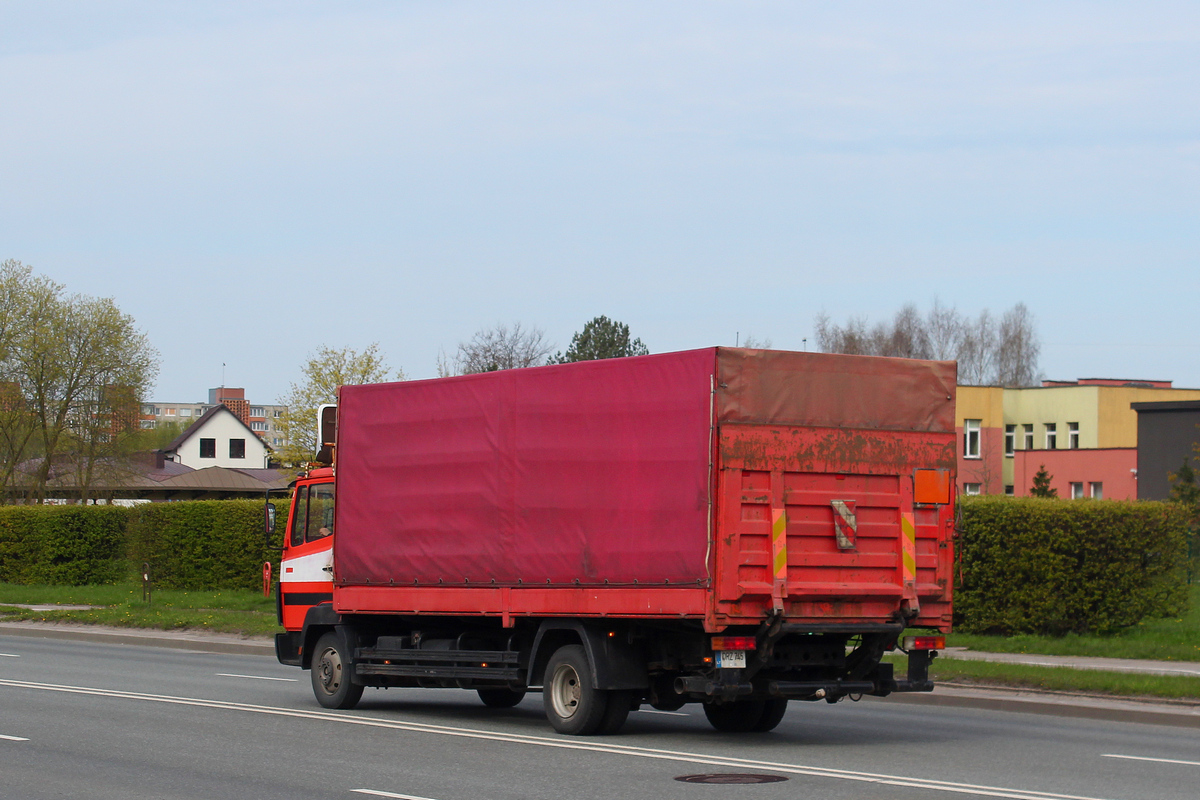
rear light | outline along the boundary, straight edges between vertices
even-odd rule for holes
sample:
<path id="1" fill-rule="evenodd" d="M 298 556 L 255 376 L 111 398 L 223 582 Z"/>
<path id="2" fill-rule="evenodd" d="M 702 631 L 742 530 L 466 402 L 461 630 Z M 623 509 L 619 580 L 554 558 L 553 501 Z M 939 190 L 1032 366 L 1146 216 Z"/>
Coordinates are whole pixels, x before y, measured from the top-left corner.
<path id="1" fill-rule="evenodd" d="M 733 637 L 712 637 L 712 648 L 714 651 L 735 650 L 756 650 L 756 638 L 752 636 L 735 636 Z"/>
<path id="2" fill-rule="evenodd" d="M 945 636 L 910 636 L 903 639 L 903 650 L 941 650 L 945 649 Z"/>

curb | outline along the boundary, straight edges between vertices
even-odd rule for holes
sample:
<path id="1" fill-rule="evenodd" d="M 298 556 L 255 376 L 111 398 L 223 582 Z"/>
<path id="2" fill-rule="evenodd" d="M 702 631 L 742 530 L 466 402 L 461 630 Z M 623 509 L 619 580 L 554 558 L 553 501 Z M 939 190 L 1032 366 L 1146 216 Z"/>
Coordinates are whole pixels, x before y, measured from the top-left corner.
<path id="1" fill-rule="evenodd" d="M 162 632 L 146 633 L 88 626 L 77 626 L 10 623 L 0 623 L 0 635 L 9 635 L 48 639 L 67 640 L 95 643 L 159 647 L 197 652 L 275 657 L 274 641 L 200 635 L 189 633 L 167 634 Z"/>

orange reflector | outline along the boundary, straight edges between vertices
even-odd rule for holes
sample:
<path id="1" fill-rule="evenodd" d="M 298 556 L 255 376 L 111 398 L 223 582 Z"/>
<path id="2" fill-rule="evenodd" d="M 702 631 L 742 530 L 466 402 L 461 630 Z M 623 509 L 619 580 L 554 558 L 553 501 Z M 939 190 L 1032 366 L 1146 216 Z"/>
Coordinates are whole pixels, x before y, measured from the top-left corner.
<path id="1" fill-rule="evenodd" d="M 945 636 L 910 636 L 904 638 L 904 650 L 941 650 L 945 648 Z"/>
<path id="2" fill-rule="evenodd" d="M 751 636 L 741 636 L 739 637 L 712 637 L 712 648 L 714 651 L 737 650 L 756 650 L 756 638 Z"/>
<path id="3" fill-rule="evenodd" d="M 914 502 L 920 504 L 946 504 L 950 502 L 950 472 L 946 470 L 930 469 L 919 469 L 914 471 Z"/>

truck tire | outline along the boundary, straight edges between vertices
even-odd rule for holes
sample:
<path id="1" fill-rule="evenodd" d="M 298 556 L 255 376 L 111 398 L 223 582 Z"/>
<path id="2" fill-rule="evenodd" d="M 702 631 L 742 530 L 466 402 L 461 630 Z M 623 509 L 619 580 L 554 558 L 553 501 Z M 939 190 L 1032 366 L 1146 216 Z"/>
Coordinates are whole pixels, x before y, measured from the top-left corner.
<path id="1" fill-rule="evenodd" d="M 789 701 L 785 698 L 776 698 L 772 697 L 764 701 L 762 713 L 752 730 L 759 732 L 767 732 L 773 730 L 783 720 Z"/>
<path id="2" fill-rule="evenodd" d="M 738 733 L 755 731 L 763 716 L 765 703 L 763 698 L 753 698 L 721 704 L 709 703 L 704 704 L 704 714 L 714 729 L 723 732 L 734 732 Z"/>
<path id="3" fill-rule="evenodd" d="M 633 708 L 637 692 L 617 690 L 606 692 L 608 699 L 608 707 L 600 726 L 595 733 L 602 735 L 609 735 L 617 733 L 624 724 Z"/>
<path id="4" fill-rule="evenodd" d="M 598 732 L 605 722 L 609 704 L 610 693 L 599 690 L 593 686 L 590 666 L 583 645 L 568 645 L 559 648 L 551 657 L 546 667 L 543 690 L 543 701 L 546 715 L 553 728 L 560 733 L 572 735 L 590 735 Z"/>
<path id="5" fill-rule="evenodd" d="M 349 660 L 342 637 L 330 631 L 319 638 L 313 652 L 311 663 L 311 677 L 314 694 L 319 704 L 326 708 L 343 709 L 352 709 L 361 698 L 364 689 L 362 685 L 353 684 L 345 667 Z"/>
<path id="6" fill-rule="evenodd" d="M 519 704 L 526 694 L 525 690 L 515 690 L 504 688 L 482 688 L 477 690 L 479 696 L 484 705 L 490 708 L 510 708 Z"/>

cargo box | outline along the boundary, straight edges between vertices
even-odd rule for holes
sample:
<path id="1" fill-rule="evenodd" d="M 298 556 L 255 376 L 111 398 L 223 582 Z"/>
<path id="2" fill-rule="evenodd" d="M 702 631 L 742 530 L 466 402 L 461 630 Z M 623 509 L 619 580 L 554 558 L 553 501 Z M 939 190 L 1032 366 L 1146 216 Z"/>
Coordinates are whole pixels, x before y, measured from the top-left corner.
<path id="1" fill-rule="evenodd" d="M 434 380 L 342 387 L 338 409 L 334 605 L 339 612 L 498 616 L 509 626 L 515 618 L 556 616 L 696 619 L 711 631 L 760 622 L 771 615 L 810 625 L 894 621 L 948 629 L 950 622 L 955 444 L 955 364 L 949 362 L 720 348 L 496 372 Z"/>

